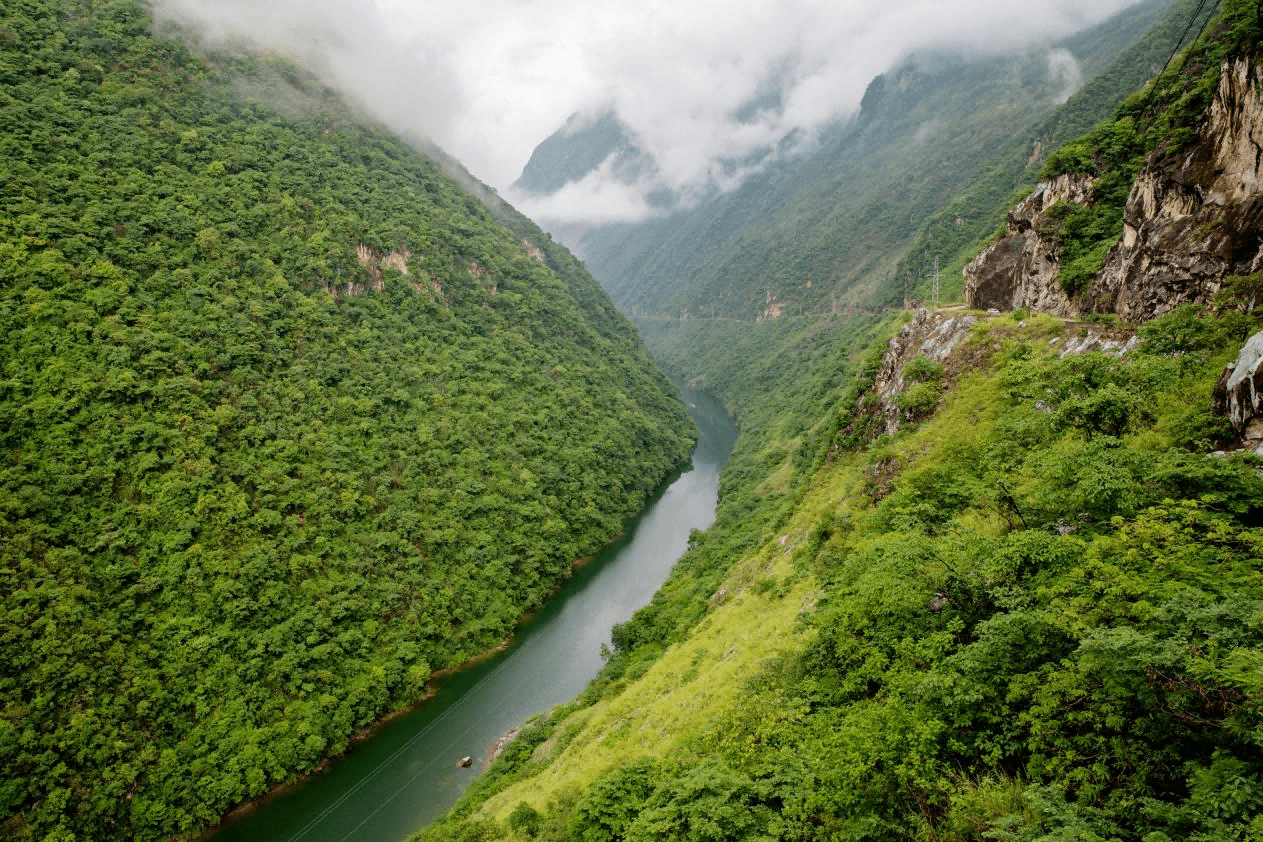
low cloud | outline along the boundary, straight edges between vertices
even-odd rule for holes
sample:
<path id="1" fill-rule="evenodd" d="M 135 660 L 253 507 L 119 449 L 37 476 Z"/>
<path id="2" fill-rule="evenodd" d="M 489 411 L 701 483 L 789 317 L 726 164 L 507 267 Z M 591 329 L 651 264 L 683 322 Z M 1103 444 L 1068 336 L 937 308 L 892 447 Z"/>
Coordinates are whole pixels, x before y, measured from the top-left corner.
<path id="1" fill-rule="evenodd" d="M 930 48 L 992 52 L 1024 49 L 1039 41 L 1066 35 L 1104 19 L 1138 0 L 1056 0 L 1032 5 L 1000 0 L 652 0 L 643 3 L 561 0 L 467 0 L 458 4 L 423 0 L 156 0 L 159 14 L 195 27 L 214 40 L 242 39 L 291 56 L 318 73 L 398 131 L 423 133 L 462 161 L 478 177 L 503 191 L 517 178 L 535 146 L 577 112 L 592 114 L 613 107 L 657 165 L 656 185 L 685 195 L 734 184 L 743 167 L 732 165 L 773 146 L 795 130 L 811 131 L 855 111 L 869 81 L 915 50 Z M 633 188 L 598 172 L 555 197 L 554 208 L 610 217 L 652 211 L 641 195 L 638 206 Z M 1050 58 L 1049 72 L 1077 89 L 1077 65 L 1068 53 Z"/>
<path id="2" fill-rule="evenodd" d="M 1068 51 L 1064 49 L 1055 49 L 1049 52 L 1048 63 L 1049 73 L 1054 82 L 1060 82 L 1063 87 L 1057 98 L 1057 103 L 1064 103 L 1076 92 L 1082 87 L 1084 81 L 1082 71 L 1076 58 Z"/>
<path id="3" fill-rule="evenodd" d="M 506 197 L 522 212 L 534 219 L 562 221 L 581 220 L 595 224 L 641 221 L 660 212 L 647 201 L 648 190 L 644 184 L 626 184 L 612 174 L 609 160 L 578 182 L 572 182 L 545 197 L 530 196 L 510 191 Z"/>

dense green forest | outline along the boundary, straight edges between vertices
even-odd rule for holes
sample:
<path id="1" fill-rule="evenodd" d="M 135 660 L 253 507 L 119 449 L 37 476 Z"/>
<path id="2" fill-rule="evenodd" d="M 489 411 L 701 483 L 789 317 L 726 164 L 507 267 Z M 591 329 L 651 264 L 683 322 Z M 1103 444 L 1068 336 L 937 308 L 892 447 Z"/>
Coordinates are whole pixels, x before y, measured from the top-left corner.
<path id="1" fill-rule="evenodd" d="M 688 417 L 636 334 L 574 258 L 505 206 L 489 210 L 427 157 L 357 116 L 315 80 L 279 59 L 195 52 L 173 37 L 155 37 L 148 7 L 132 0 L 13 0 L 0 13 L 0 835 L 17 840 L 155 839 L 194 834 L 237 805 L 343 751 L 355 730 L 422 696 L 431 673 L 495 645 L 584 557 L 606 542 L 690 448 Z"/>
<path id="2" fill-rule="evenodd" d="M 875 328 L 836 317 L 783 318 L 760 324 L 644 320 L 646 335 L 667 362 L 725 395 L 743 424 L 714 529 L 700 535 L 654 602 L 616 630 L 605 671 L 581 698 L 531 723 L 451 814 L 417 840 L 889 840 L 1263 840 L 1263 472 L 1255 455 L 1211 453 L 1235 434 L 1211 409 L 1214 384 L 1246 338 L 1263 327 L 1249 284 L 1228 288 L 1206 309 L 1186 304 L 1142 326 L 1073 322 L 1023 312 L 978 317 L 965 338 L 942 363 L 917 357 L 901 373 L 912 386 L 900 400 L 913 422 L 886 436 L 874 386 L 888 341 L 907 317 L 890 313 Z M 1053 154 L 1050 170 L 1085 168 L 1105 180 L 1130 178 L 1138 154 L 1177 154 L 1200 120 L 1220 58 L 1257 54 L 1263 26 L 1256 2 L 1229 0 L 1183 58 L 1105 124 Z M 1060 353 L 1068 343 L 1100 330 L 1142 339 L 1132 352 Z"/>

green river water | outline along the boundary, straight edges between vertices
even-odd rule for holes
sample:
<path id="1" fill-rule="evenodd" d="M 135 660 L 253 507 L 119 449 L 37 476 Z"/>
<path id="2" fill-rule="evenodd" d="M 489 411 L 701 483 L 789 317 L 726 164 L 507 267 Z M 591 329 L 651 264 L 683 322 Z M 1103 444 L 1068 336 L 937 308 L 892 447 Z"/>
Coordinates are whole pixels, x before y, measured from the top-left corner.
<path id="1" fill-rule="evenodd" d="M 506 651 L 440 681 L 434 698 L 388 723 L 332 763 L 326 771 L 274 797 L 224 826 L 210 838 L 221 842 L 398 842 L 451 807 L 476 775 L 487 767 L 496 740 L 531 716 L 575 697 L 601 669 L 600 646 L 609 642 L 610 629 L 648 601 L 686 548 L 690 530 L 707 528 L 714 518 L 720 470 L 737 433 L 721 404 L 703 393 L 680 389 L 700 432 L 691 465 L 666 483 L 627 528 L 624 536 L 579 570 L 537 614 L 520 626 Z M 459 758 L 473 757 L 471 768 L 458 768 Z"/>

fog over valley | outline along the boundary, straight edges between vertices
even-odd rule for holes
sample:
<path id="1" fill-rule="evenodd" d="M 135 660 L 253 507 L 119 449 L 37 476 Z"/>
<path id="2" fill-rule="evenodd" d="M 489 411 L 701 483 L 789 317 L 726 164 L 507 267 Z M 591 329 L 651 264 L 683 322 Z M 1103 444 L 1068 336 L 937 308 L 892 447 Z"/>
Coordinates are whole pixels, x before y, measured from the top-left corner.
<path id="1" fill-rule="evenodd" d="M 641 218 L 654 210 L 650 192 L 668 190 L 678 198 L 735 186 L 780 144 L 783 153 L 800 149 L 817 129 L 856 110 L 870 80 L 915 51 L 979 52 L 1020 51 L 1102 21 L 1136 0 L 1068 0 L 1022 5 L 996 0 L 867 0 L 716 3 L 711 0 L 638 3 L 490 0 L 448 4 L 407 0 L 279 0 L 262 6 L 245 0 L 158 0 L 159 15 L 193 27 L 211 41 L 245 40 L 296 58 L 399 132 L 427 135 L 494 188 L 507 192 L 538 144 L 565 124 L 578 128 L 614 112 L 652 163 L 631 180 L 611 162 L 546 200 L 509 192 L 509 198 L 535 217 L 605 221 Z M 1049 52 L 1049 75 L 1064 80 L 1066 98 L 1081 82 L 1073 56 L 1064 50 Z"/>

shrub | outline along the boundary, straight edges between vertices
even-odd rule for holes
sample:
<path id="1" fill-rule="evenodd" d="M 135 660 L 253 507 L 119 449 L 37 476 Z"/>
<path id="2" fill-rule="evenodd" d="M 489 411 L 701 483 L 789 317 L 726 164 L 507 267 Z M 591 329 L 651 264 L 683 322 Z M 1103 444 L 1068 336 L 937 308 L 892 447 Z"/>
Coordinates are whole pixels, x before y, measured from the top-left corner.
<path id="1" fill-rule="evenodd" d="M 905 365 L 902 374 L 904 381 L 910 384 L 942 381 L 945 372 L 944 366 L 940 363 L 931 360 L 924 356 L 919 355 Z"/>
<path id="2" fill-rule="evenodd" d="M 938 404 L 941 390 L 940 385 L 936 382 L 918 382 L 908 387 L 905 391 L 895 398 L 896 405 L 903 412 L 905 417 L 910 420 L 918 420 L 926 417 L 933 413 Z"/>
<path id="3" fill-rule="evenodd" d="M 628 829 L 638 816 L 656 787 L 658 773 L 656 765 L 651 759 L 643 758 L 608 772 L 590 785 L 580 801 L 571 824 L 572 835 L 583 842 L 613 842 L 624 838 Z"/>
<path id="4" fill-rule="evenodd" d="M 1195 304 L 1187 303 L 1176 307 L 1166 314 L 1141 326 L 1137 332 L 1145 341 L 1144 347 L 1147 352 L 1155 354 L 1172 354 L 1202 351 L 1222 347 L 1230 337 L 1226 336 L 1222 326 L 1216 319 L 1208 317 Z"/>

